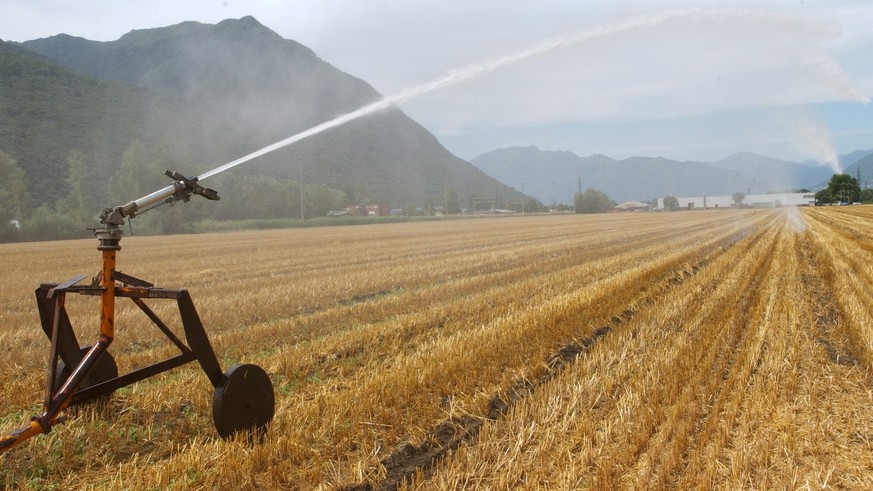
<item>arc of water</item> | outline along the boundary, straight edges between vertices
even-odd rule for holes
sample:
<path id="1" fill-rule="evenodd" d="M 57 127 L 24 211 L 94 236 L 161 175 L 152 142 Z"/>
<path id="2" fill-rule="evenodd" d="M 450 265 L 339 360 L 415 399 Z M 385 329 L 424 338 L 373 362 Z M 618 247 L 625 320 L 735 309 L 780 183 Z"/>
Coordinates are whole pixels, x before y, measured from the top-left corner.
<path id="1" fill-rule="evenodd" d="M 753 9 L 709 9 L 695 8 L 669 11 L 658 14 L 644 16 L 577 32 L 480 64 L 454 71 L 434 81 L 410 88 L 392 96 L 388 96 L 267 146 L 198 176 L 202 180 L 299 141 L 360 118 L 386 109 L 427 93 L 451 86 L 494 71 L 508 65 L 562 48 L 628 31 L 654 27 L 669 21 L 689 18 L 694 19 L 723 21 L 738 20 L 761 23 L 786 29 L 806 31 L 831 37 L 838 36 L 840 32 L 833 26 L 791 15 L 767 10 Z"/>

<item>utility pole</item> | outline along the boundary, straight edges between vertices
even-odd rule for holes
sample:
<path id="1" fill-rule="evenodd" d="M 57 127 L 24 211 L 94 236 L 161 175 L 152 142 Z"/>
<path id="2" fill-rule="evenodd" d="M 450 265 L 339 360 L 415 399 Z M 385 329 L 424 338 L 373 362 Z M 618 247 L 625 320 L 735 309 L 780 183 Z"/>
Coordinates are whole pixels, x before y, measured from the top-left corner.
<path id="1" fill-rule="evenodd" d="M 582 194 L 582 181 L 581 174 L 578 178 L 577 187 L 577 197 L 581 196 Z M 573 197 L 571 197 L 570 206 L 574 211 L 578 212 L 577 208 L 577 203 Z"/>
<path id="2" fill-rule="evenodd" d="M 524 182 L 522 182 L 521 184 L 522 200 L 523 198 L 522 205 L 522 212 L 524 215 L 525 211 L 525 207 L 526 201 L 524 194 Z"/>
<path id="3" fill-rule="evenodd" d="M 299 178 L 300 192 L 301 220 L 305 220 L 304 209 L 304 194 L 303 171 L 303 162 L 301 159 L 299 169 Z"/>
<path id="4" fill-rule="evenodd" d="M 445 175 L 444 178 L 444 184 L 445 192 L 444 190 L 445 202 L 444 215 L 448 216 L 448 198 L 449 198 L 448 194 L 447 175 Z"/>

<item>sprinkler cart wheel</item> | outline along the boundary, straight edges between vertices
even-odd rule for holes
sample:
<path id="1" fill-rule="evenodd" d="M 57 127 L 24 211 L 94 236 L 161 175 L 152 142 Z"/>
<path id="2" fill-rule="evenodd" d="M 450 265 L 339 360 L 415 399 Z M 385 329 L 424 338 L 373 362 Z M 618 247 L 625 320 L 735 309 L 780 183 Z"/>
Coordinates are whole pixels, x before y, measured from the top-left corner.
<path id="1" fill-rule="evenodd" d="M 114 379 L 118 377 L 118 372 L 117 365 L 111 353 L 107 351 L 101 355 L 96 364 L 83 380 L 80 386 L 83 389 Z M 63 360 L 59 360 L 57 370 L 55 387 L 60 387 L 69 377 L 72 372 Z M 111 394 L 107 393 L 95 396 L 91 399 L 80 401 L 83 402 L 89 402 L 107 397 Z M 92 346 L 80 346 L 80 351 L 83 358 Z"/>
<path id="2" fill-rule="evenodd" d="M 273 387 L 268 375 L 262 368 L 253 364 L 238 364 L 227 370 L 216 388 L 213 400 L 213 417 L 215 426 L 220 436 L 226 439 L 238 432 L 248 431 L 253 435 L 263 436 L 269 423 L 274 415 L 275 403 Z"/>

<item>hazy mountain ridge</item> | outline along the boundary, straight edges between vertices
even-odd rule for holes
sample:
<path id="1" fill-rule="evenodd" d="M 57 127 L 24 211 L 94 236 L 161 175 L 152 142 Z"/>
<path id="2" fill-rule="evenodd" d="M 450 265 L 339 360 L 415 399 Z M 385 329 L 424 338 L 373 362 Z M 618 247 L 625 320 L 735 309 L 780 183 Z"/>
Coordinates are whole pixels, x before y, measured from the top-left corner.
<path id="1" fill-rule="evenodd" d="M 506 183 L 523 183 L 526 192 L 545 202 L 564 201 L 581 186 L 583 190 L 590 187 L 605 191 L 613 200 L 648 200 L 666 196 L 723 195 L 738 192 L 762 193 L 800 188 L 812 188 L 826 183 L 834 171 L 824 164 L 813 165 L 784 161 L 746 152 L 737 153 L 715 162 L 677 161 L 659 157 L 632 157 L 618 161 L 602 155 L 582 157 L 567 151 L 543 151 L 534 146 L 498 149 L 476 157 L 470 161 L 484 172 Z M 845 162 L 864 154 L 864 150 L 846 155 Z M 852 166 L 848 166 L 845 172 L 851 172 Z"/>
<path id="2" fill-rule="evenodd" d="M 16 96 L 8 98 L 0 112 L 0 133 L 21 136 L 14 144 L 1 141 L 0 150 L 9 153 L 27 173 L 36 203 L 51 202 L 66 192 L 66 155 L 74 148 L 84 152 L 98 190 L 103 189 L 122 158 L 124 150 L 134 138 L 143 141 L 151 157 L 192 175 L 222 164 L 382 97 L 367 83 L 319 59 L 309 48 L 280 36 L 250 17 L 210 25 L 191 21 L 164 28 L 135 30 L 111 42 L 90 41 L 65 34 L 6 46 L 19 61 L 27 57 L 32 69 L 22 78 L 0 63 L 0 83 L 17 85 Z M 245 173 L 297 179 L 302 169 L 304 182 L 353 190 L 351 199 L 387 201 L 393 205 L 422 204 L 428 199 L 441 202 L 447 188 L 454 190 L 462 201 L 475 192 L 516 197 L 520 195 L 445 150 L 431 134 L 396 108 L 355 121 L 259 158 L 256 162 L 215 177 L 218 181 Z M 36 112 L 23 109 L 31 101 L 57 100 Z M 41 82 L 37 74 L 51 66 L 55 73 L 50 83 Z M 131 93 L 127 96 L 109 97 L 106 87 Z M 40 132 L 21 129 L 39 127 Z M 84 93 L 89 103 L 81 102 Z"/>
<path id="3" fill-rule="evenodd" d="M 845 160 L 841 159 L 845 166 L 843 172 L 848 174 L 853 177 L 857 177 L 859 169 L 861 179 L 860 186 L 864 188 L 873 186 L 873 149 L 866 151 L 857 151 L 846 155 Z M 851 160 L 857 156 L 857 160 Z M 823 181 L 822 186 L 827 184 Z"/>
<path id="4" fill-rule="evenodd" d="M 100 43 L 63 36 L 25 42 L 24 46 L 98 79 L 119 81 L 147 89 L 151 92 L 170 95 L 197 105 L 208 105 L 213 109 L 221 109 L 247 123 L 263 126 L 266 130 L 284 134 L 290 129 L 302 130 L 335 115 L 381 97 L 368 83 L 341 71 L 320 59 L 308 48 L 294 41 L 284 39 L 249 16 L 238 20 L 226 20 L 214 25 L 186 22 L 169 27 L 131 31 L 116 41 Z M 279 118 L 266 124 L 258 118 Z"/>
<path id="5" fill-rule="evenodd" d="M 873 148 L 868 150 L 856 150 L 845 155 L 840 156 L 840 161 L 843 166 L 850 166 L 861 160 L 873 155 Z"/>

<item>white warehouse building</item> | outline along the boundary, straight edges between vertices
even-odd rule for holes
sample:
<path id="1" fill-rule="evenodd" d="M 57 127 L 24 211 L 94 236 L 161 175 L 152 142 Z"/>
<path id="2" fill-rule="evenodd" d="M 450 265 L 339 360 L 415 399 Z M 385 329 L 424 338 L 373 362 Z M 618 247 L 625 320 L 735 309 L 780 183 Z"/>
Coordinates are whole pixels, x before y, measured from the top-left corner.
<path id="1" fill-rule="evenodd" d="M 743 206 L 755 208 L 772 208 L 786 206 L 815 206 L 815 193 L 777 193 L 769 194 L 747 195 L 742 202 Z M 721 196 L 710 196 L 704 195 L 697 197 L 677 197 L 680 209 L 701 209 L 730 208 L 736 207 L 732 196 L 727 195 Z M 658 198 L 657 203 L 657 210 L 665 210 L 663 198 Z"/>

